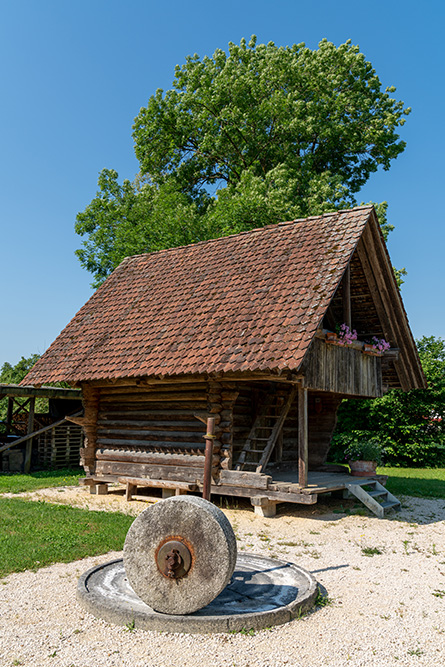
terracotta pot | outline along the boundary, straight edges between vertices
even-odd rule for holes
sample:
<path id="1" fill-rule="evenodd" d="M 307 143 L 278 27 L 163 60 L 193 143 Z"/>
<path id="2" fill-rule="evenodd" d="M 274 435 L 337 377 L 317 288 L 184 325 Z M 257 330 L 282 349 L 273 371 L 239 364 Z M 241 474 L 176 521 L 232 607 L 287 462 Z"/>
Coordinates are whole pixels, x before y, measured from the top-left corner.
<path id="1" fill-rule="evenodd" d="M 363 349 L 363 353 L 366 354 L 374 356 L 380 356 L 382 355 L 381 351 L 375 349 L 372 344 L 370 344 L 364 343 Z"/>
<path id="2" fill-rule="evenodd" d="M 373 461 L 359 461 L 348 461 L 351 471 L 351 475 L 356 476 L 362 477 L 375 476 L 376 472 L 377 462 Z"/>
<path id="3" fill-rule="evenodd" d="M 337 333 L 333 332 L 327 332 L 326 335 L 326 341 L 329 342 L 336 342 L 338 341 L 338 337 Z"/>

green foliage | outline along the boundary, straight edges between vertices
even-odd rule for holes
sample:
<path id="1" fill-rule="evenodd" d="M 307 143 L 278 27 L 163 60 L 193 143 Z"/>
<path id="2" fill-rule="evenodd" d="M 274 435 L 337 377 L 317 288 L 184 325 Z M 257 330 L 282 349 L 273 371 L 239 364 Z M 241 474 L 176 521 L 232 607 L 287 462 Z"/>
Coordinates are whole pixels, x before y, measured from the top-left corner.
<path id="1" fill-rule="evenodd" d="M 41 502 L 32 502 L 8 498 L 0 498 L 0 524 L 2 528 L 2 538 L 0 542 L 0 578 L 12 572 L 20 572 L 28 569 L 35 570 L 57 562 L 68 562 L 85 557 L 122 549 L 126 534 L 134 518 L 129 516 L 114 512 L 86 511 L 69 506 L 57 505 Z"/>
<path id="2" fill-rule="evenodd" d="M 0 383 L 7 384 L 19 384 L 29 371 L 36 363 L 40 356 L 37 354 L 32 354 L 29 358 L 21 357 L 20 361 L 13 367 L 9 362 L 4 362 L 4 363 L 0 370 Z"/>
<path id="3" fill-rule="evenodd" d="M 333 439 L 333 447 L 330 456 L 332 460 L 344 460 L 344 448 L 353 439 L 357 441 L 361 439 L 376 440 L 383 446 L 385 462 L 393 465 L 419 467 L 440 467 L 445 465 L 445 342 L 442 338 L 424 337 L 416 343 L 422 365 L 428 384 L 428 388 L 404 392 L 397 390 L 391 390 L 381 398 L 370 400 L 345 400 L 339 408 L 337 427 Z"/>
<path id="4" fill-rule="evenodd" d="M 374 439 L 365 439 L 357 437 L 357 438 L 352 434 L 344 453 L 346 461 L 372 461 L 381 464 L 382 460 L 382 448 L 378 441 Z"/>
<path id="5" fill-rule="evenodd" d="M 384 553 L 383 552 L 380 548 L 376 547 L 362 547 L 361 551 L 364 556 L 371 557 L 375 555 L 381 555 Z"/>
<path id="6" fill-rule="evenodd" d="M 76 251 L 82 265 L 96 277 L 93 286 L 97 287 L 114 269 L 127 256 L 188 244 L 209 238 L 205 219 L 202 215 L 203 204 L 199 200 L 194 201 L 171 182 L 160 186 L 139 180 L 132 184 L 127 179 L 122 186 L 117 182 L 118 176 L 117 171 L 104 169 L 99 176 L 99 189 L 96 196 L 83 212 L 78 214 L 75 229 L 78 234 L 87 236 L 87 240 L 83 242 L 83 248 Z"/>
<path id="7" fill-rule="evenodd" d="M 264 225 L 355 205 L 355 195 L 379 167 L 386 169 L 406 146 L 397 133 L 410 110 L 392 97 L 394 87 L 384 90 L 372 66 L 350 41 L 337 47 L 324 39 L 314 51 L 301 44 L 286 47 L 258 44 L 253 36 L 249 43 L 229 44 L 228 53 L 218 49 L 212 57 L 188 56 L 183 67 L 177 65 L 172 90 L 157 90 L 136 118 L 133 128 L 136 155 L 140 163 L 140 174 L 133 184 L 127 180 L 120 186 L 116 171 L 104 169 L 99 176 L 99 190 L 92 202 L 77 216 L 76 233 L 87 237 L 77 254 L 83 266 L 94 274 L 97 287 L 125 256 L 194 242 Z M 386 234 L 391 226 L 385 223 L 383 229 Z"/>
<path id="8" fill-rule="evenodd" d="M 317 609 L 333 604 L 333 600 L 327 594 L 327 593 L 322 592 L 322 591 L 319 585 L 317 588 L 317 593 L 315 601 L 315 606 Z"/>

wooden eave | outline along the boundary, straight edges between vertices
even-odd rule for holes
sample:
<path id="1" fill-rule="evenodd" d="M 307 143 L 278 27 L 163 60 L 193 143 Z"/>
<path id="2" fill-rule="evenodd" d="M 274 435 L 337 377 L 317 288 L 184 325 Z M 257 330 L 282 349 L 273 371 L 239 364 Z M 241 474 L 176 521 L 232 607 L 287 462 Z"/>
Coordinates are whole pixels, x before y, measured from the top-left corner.
<path id="1" fill-rule="evenodd" d="M 278 371 L 275 373 L 271 371 L 259 372 L 229 372 L 225 373 L 217 373 L 189 374 L 162 376 L 146 376 L 84 381 L 78 383 L 79 386 L 86 385 L 93 387 L 100 387 L 105 385 L 122 386 L 138 386 L 142 388 L 146 386 L 184 384 L 202 381 L 221 381 L 232 382 L 255 381 L 266 381 L 290 384 L 295 384 L 300 383 L 302 379 L 302 375 L 296 374 L 289 371 Z"/>
<path id="2" fill-rule="evenodd" d="M 407 316 L 396 280 L 391 262 L 375 212 L 373 211 L 357 246 L 357 250 L 384 333 L 384 337 L 399 349 L 399 358 L 393 362 L 400 381 L 401 387 L 404 391 L 427 387 L 414 339 L 412 335 Z"/>
<path id="3" fill-rule="evenodd" d="M 76 399 L 81 400 L 81 390 L 77 389 L 43 386 L 39 387 L 33 386 L 24 386 L 13 384 L 0 384 L 0 397 L 7 396 L 46 398 L 69 399 Z"/>

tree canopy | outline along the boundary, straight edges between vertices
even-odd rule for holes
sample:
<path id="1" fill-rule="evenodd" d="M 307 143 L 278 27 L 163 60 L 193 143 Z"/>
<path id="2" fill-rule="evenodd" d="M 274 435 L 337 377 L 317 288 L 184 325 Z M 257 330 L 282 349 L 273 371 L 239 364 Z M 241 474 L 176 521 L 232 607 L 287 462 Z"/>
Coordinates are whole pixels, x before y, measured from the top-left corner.
<path id="1" fill-rule="evenodd" d="M 212 57 L 189 56 L 184 65 L 176 67 L 172 90 L 157 90 L 135 119 L 133 134 L 140 172 L 134 182 L 118 183 L 118 175 L 114 170 L 104 169 L 99 176 L 99 189 L 95 198 L 77 217 L 76 232 L 87 237 L 77 254 L 81 262 L 95 277 L 98 285 L 125 256 L 193 242 L 268 224 L 355 205 L 357 193 L 379 166 L 386 170 L 406 146 L 397 133 L 410 110 L 392 97 L 393 87 L 384 90 L 373 67 L 350 41 L 338 47 L 324 39 L 314 51 L 302 44 L 282 48 L 273 43 L 259 44 L 253 36 L 249 43 L 229 44 L 228 52 L 218 49 Z"/>

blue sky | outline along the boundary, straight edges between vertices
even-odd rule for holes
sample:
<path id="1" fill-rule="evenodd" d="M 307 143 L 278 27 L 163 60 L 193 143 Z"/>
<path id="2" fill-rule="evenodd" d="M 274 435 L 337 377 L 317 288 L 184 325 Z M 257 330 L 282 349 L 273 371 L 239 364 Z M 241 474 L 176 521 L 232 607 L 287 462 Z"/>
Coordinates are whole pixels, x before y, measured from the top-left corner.
<path id="1" fill-rule="evenodd" d="M 256 33 L 259 41 L 287 45 L 304 42 L 313 49 L 324 36 L 337 45 L 351 39 L 372 63 L 384 86 L 396 85 L 395 97 L 414 109 L 400 132 L 408 147 L 387 172 L 375 173 L 360 195 L 360 200 L 389 201 L 389 221 L 397 227 L 390 237 L 389 248 L 394 265 L 409 270 L 402 293 L 414 335 L 445 336 L 445 302 L 442 284 L 445 238 L 444 217 L 442 205 L 445 145 L 442 127 L 445 103 L 442 45 L 445 20 L 444 2 L 437 0 L 426 2 L 320 0 L 310 3 L 297 0 L 241 0 L 222 3 L 138 0 L 42 0 L 0 0 L 0 52 L 1 84 L 0 127 L 0 225 L 2 292 L 0 311 L 0 362 L 14 363 L 34 352 L 43 353 L 91 294 L 91 275 L 82 269 L 74 253 L 82 241 L 74 232 L 75 217 L 95 196 L 98 172 L 104 167 L 117 169 L 120 179 L 133 178 L 139 166 L 134 156 L 131 129 L 134 117 L 157 88 L 170 89 L 175 65 L 183 63 L 187 54 L 211 55 L 216 49 Z"/>

